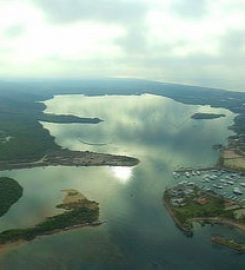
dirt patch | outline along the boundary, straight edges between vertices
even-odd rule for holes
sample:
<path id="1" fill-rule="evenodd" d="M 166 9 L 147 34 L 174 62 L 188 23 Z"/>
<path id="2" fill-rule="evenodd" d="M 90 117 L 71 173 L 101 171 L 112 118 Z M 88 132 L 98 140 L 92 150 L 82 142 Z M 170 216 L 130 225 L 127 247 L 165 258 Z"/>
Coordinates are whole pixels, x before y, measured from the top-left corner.
<path id="1" fill-rule="evenodd" d="M 61 191 L 66 193 L 66 195 L 63 200 L 64 205 L 65 204 L 68 204 L 77 203 L 88 199 L 85 196 L 78 191 L 74 189 L 66 189 Z"/>

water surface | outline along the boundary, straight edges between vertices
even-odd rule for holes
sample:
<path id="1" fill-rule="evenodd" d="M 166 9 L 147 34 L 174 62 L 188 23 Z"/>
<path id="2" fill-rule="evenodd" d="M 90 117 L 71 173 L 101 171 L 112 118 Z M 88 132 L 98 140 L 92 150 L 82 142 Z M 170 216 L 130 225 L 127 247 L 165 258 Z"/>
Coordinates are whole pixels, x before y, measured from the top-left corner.
<path id="1" fill-rule="evenodd" d="M 24 188 L 24 195 L 0 221 L 0 230 L 34 225 L 45 217 L 59 212 L 54 206 L 61 201 L 63 194 L 59 191 L 65 188 L 75 188 L 87 197 L 100 203 L 100 219 L 107 223 L 95 228 L 84 228 L 37 239 L 0 256 L 0 269 L 8 270 L 23 269 L 48 269 L 146 269 L 189 270 L 244 269 L 245 257 L 226 249 L 212 246 L 209 240 L 210 236 L 217 233 L 223 233 L 245 240 L 243 235 L 220 226 L 196 226 L 194 238 L 187 238 L 177 229 L 162 204 L 162 195 L 166 186 L 173 185 L 176 181 L 172 176 L 172 171 L 181 166 L 211 166 L 217 161 L 218 153 L 211 148 L 215 144 L 226 143 L 226 138 L 233 133 L 226 128 L 232 124 L 234 115 L 225 109 L 215 109 L 208 106 L 195 106 L 181 104 L 166 98 L 147 94 L 140 96 L 102 96 L 88 97 L 79 95 L 65 96 L 58 96 L 46 102 L 47 107 L 46 111 L 58 114 L 72 114 L 82 117 L 99 117 L 105 121 L 95 125 L 41 123 L 61 146 L 74 150 L 85 150 L 127 155 L 139 158 L 141 163 L 134 168 L 110 167 L 54 167 L 7 171 L 0 174 L 15 178 Z M 194 120 L 189 117 L 196 112 L 207 112 L 224 113 L 227 117 L 211 120 Z"/>

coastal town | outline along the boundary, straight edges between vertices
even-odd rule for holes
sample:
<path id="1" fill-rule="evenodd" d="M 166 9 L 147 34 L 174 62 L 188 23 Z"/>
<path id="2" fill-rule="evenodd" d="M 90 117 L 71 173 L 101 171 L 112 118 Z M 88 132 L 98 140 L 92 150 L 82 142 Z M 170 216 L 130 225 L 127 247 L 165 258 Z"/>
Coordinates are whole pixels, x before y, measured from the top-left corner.
<path id="1" fill-rule="evenodd" d="M 179 181 L 173 186 L 165 190 L 163 197 L 164 204 L 176 225 L 182 231 L 188 236 L 193 236 L 193 223 L 196 222 L 203 224 L 220 224 L 237 229 L 242 232 L 245 232 L 245 201 L 244 196 L 245 186 L 243 180 L 243 175 L 224 171 L 214 170 L 207 172 L 198 171 L 173 172 L 173 178 Z M 232 239 L 228 240 L 220 236 L 213 236 L 211 240 L 214 243 L 242 252 L 245 250 L 243 243 L 239 243 Z"/>

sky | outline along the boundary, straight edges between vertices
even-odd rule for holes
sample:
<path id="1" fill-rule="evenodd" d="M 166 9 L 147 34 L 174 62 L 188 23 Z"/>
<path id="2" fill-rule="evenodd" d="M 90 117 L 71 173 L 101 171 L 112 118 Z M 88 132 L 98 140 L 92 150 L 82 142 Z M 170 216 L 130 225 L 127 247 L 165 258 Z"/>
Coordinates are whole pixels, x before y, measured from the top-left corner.
<path id="1" fill-rule="evenodd" d="M 199 85 L 245 91 L 245 0 L 98 0 L 0 0 L 0 78 L 72 78 L 95 77 L 123 77 L 138 78 L 185 84 Z"/>

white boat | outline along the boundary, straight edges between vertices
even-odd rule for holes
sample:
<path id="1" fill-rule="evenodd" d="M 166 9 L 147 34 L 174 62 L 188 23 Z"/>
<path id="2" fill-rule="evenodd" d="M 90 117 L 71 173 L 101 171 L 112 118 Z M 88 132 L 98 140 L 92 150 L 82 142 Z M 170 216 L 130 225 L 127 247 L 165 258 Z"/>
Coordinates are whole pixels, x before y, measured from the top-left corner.
<path id="1" fill-rule="evenodd" d="M 212 180 L 216 180 L 218 177 L 215 175 L 211 175 L 209 178 Z"/>
<path id="2" fill-rule="evenodd" d="M 191 176 L 189 172 L 185 172 L 185 176 L 189 178 Z"/>
<path id="3" fill-rule="evenodd" d="M 201 173 L 200 172 L 200 171 L 196 171 L 196 173 L 199 177 Z"/>
<path id="4" fill-rule="evenodd" d="M 234 185 L 234 182 L 232 181 L 228 181 L 226 182 L 230 185 Z"/>
<path id="5" fill-rule="evenodd" d="M 233 190 L 233 193 L 237 195 L 242 195 L 243 194 L 241 190 L 237 187 L 236 186 Z"/>
<path id="6" fill-rule="evenodd" d="M 173 171 L 175 172 L 172 172 L 173 177 L 175 177 L 176 178 L 180 176 L 177 172 Z"/>
<path id="7" fill-rule="evenodd" d="M 196 184 L 193 182 L 188 182 L 187 184 L 188 186 L 192 186 Z"/>

